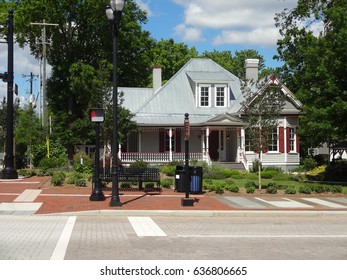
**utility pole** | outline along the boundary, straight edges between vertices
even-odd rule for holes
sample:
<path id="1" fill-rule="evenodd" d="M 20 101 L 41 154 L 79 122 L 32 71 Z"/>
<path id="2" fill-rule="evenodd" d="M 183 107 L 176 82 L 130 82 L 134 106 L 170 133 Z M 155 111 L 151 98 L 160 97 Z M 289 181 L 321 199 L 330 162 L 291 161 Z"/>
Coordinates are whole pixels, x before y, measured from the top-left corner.
<path id="1" fill-rule="evenodd" d="M 22 74 L 22 78 L 29 77 L 30 87 L 30 94 L 29 103 L 30 103 L 32 107 L 34 107 L 35 99 L 34 101 L 33 94 L 33 81 L 35 77 L 38 77 L 38 75 L 34 75 L 31 71 L 30 75 L 26 75 Z"/>
<path id="2" fill-rule="evenodd" d="M 42 102 L 42 108 L 43 112 L 42 115 L 43 121 L 43 125 L 46 129 L 48 126 L 48 120 L 47 105 L 47 101 L 46 80 L 46 68 L 47 60 L 46 62 L 47 52 L 47 47 L 46 49 L 47 44 L 51 44 L 50 43 L 46 41 L 46 26 L 58 26 L 58 24 L 46 23 L 44 19 L 42 23 L 31 23 L 31 25 L 36 25 L 43 26 L 42 31 L 42 41 L 43 49 L 42 53 L 43 63 L 43 68 L 42 95 L 43 93 Z"/>

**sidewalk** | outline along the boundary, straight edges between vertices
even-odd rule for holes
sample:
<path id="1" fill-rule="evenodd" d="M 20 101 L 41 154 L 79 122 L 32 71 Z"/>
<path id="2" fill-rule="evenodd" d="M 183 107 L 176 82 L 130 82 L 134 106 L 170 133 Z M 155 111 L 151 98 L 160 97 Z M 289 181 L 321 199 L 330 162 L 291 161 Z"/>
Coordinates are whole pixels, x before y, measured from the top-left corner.
<path id="1" fill-rule="evenodd" d="M 50 179 L 49 177 L 33 177 L 29 178 L 12 180 L 0 180 L 0 213 L 7 214 L 43 214 L 80 213 L 95 211 L 100 213 L 110 211 L 116 212 L 129 211 L 176 211 L 176 213 L 190 211 L 212 211 L 221 213 L 227 211 L 289 211 L 322 211 L 347 212 L 347 196 L 340 195 L 336 196 L 321 196 L 317 195 L 305 196 L 289 196 L 283 197 L 267 195 L 263 196 L 252 195 L 248 196 L 230 195 L 191 194 L 190 197 L 195 199 L 194 206 L 181 206 L 181 199 L 185 197 L 185 193 L 177 193 L 170 189 L 165 189 L 160 193 L 155 192 L 151 193 L 147 193 L 142 191 L 120 191 L 120 201 L 123 203 L 121 207 L 109 207 L 111 191 L 109 190 L 103 192 L 106 197 L 105 201 L 96 202 L 88 200 L 91 194 L 91 187 L 50 187 L 48 183 Z"/>

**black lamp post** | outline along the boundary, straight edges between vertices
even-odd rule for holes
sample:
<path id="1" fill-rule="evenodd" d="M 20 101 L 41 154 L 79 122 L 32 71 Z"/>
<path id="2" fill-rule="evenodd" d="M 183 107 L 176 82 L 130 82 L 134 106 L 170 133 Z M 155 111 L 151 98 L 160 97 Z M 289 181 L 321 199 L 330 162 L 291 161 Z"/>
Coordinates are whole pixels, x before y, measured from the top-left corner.
<path id="1" fill-rule="evenodd" d="M 112 95 L 113 103 L 112 107 L 113 111 L 113 131 L 112 154 L 112 192 L 111 197 L 110 206 L 122 206 L 119 195 L 118 167 L 118 120 L 117 116 L 118 110 L 118 99 L 117 76 L 117 33 L 121 17 L 122 11 L 125 5 L 125 0 L 111 0 L 109 4 L 106 9 L 106 14 L 110 22 L 112 27 L 113 45 L 113 93 Z"/>
<path id="2" fill-rule="evenodd" d="M 8 29 L 7 37 L 8 51 L 8 71 L 5 75 L 4 79 L 7 83 L 7 119 L 6 123 L 7 127 L 6 134 L 6 153 L 4 162 L 5 166 L 2 172 L 2 179 L 17 179 L 18 175 L 17 171 L 14 166 L 14 153 L 13 155 L 14 147 L 14 140 L 13 142 L 14 134 L 13 115 L 14 111 L 13 100 L 14 89 L 13 91 L 14 79 L 14 66 L 13 59 L 14 39 L 13 41 L 14 34 L 13 17 L 14 19 L 13 10 L 9 10 L 7 25 Z"/>

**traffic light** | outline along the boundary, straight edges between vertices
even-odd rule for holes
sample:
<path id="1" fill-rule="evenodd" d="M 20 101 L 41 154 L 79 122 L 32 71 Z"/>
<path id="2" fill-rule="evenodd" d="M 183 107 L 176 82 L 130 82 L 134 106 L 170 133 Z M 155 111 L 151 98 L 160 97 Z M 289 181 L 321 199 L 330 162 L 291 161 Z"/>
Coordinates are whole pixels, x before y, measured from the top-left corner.
<path id="1" fill-rule="evenodd" d="M 8 73 L 6 72 L 2 73 L 0 73 L 0 78 L 5 82 L 7 82 Z"/>

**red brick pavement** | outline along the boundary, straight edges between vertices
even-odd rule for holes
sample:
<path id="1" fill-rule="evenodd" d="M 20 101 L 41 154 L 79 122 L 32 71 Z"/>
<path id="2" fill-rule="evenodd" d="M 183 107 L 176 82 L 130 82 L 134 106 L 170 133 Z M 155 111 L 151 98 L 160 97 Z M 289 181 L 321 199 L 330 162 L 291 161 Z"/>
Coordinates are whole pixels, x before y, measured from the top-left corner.
<path id="1" fill-rule="evenodd" d="M 121 192 L 120 199 L 122 203 L 121 207 L 109 207 L 111 190 L 103 191 L 106 197 L 105 201 L 94 202 L 89 199 L 91 192 L 91 187 L 84 188 L 69 186 L 55 187 L 51 187 L 49 183 L 49 177 L 33 177 L 20 180 L 14 180 L 10 182 L 2 180 L 0 182 L 0 202 L 11 202 L 26 189 L 42 189 L 41 194 L 36 198 L 34 202 L 42 202 L 42 205 L 36 214 L 45 214 L 67 212 L 89 211 L 96 210 L 231 210 L 231 207 L 210 196 L 198 195 L 191 194 L 190 197 L 195 199 L 194 206 L 181 206 L 181 200 L 184 196 L 184 193 L 177 193 L 172 190 L 165 189 L 160 193 L 148 193 L 140 191 L 131 191 Z"/>

